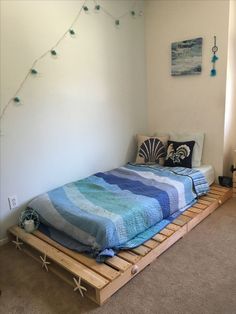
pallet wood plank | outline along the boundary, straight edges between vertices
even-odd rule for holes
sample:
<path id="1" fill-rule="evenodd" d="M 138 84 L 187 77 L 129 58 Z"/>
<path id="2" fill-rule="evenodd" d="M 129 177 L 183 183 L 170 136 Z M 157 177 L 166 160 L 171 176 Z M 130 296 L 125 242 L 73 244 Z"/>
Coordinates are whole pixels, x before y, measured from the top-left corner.
<path id="1" fill-rule="evenodd" d="M 35 248 L 40 252 L 47 255 L 46 256 L 50 259 L 72 273 L 76 276 L 80 277 L 86 282 L 90 285 L 98 289 L 100 289 L 109 283 L 109 281 L 103 277 L 82 264 L 72 258 L 64 253 L 46 243 L 35 236 L 31 234 L 25 232 L 24 230 L 17 226 L 14 227 L 10 228 L 10 232 L 16 236 L 18 236 L 22 241 Z"/>
<path id="2" fill-rule="evenodd" d="M 33 234 L 37 237 L 53 246 L 61 251 L 65 253 L 69 256 L 80 262 L 86 266 L 90 268 L 104 277 L 110 280 L 114 279 L 120 275 L 120 272 L 107 265 L 103 263 L 97 263 L 95 259 L 87 256 L 84 254 L 76 252 L 65 247 L 54 241 L 41 232 L 36 230 Z"/>
<path id="3" fill-rule="evenodd" d="M 141 256 L 134 253 L 135 252 L 130 251 L 122 250 L 124 251 L 120 251 L 117 255 L 118 256 L 125 260 L 129 262 L 129 263 L 136 264 L 137 262 L 141 257 Z"/>
<path id="4" fill-rule="evenodd" d="M 211 203 L 211 202 L 204 200 L 200 198 L 199 200 L 198 198 L 198 203 L 201 204 L 209 206 Z"/>
<path id="5" fill-rule="evenodd" d="M 168 237 L 163 235 L 159 233 L 157 234 L 151 238 L 161 243 L 162 242 L 166 240 L 167 238 Z"/>
<path id="6" fill-rule="evenodd" d="M 216 202 L 216 199 L 211 197 L 207 194 L 207 196 L 204 196 L 200 198 L 207 201 L 208 201 L 212 203 Z"/>
<path id="7" fill-rule="evenodd" d="M 106 300 L 135 276 L 143 269 L 152 262 L 160 255 L 165 251 L 173 244 L 179 240 L 187 231 L 187 227 L 182 227 L 184 228 L 181 228 L 170 237 L 168 239 L 166 236 L 166 240 L 161 243 L 156 248 L 152 250 L 146 255 L 139 260 L 136 265 L 138 270 L 137 272 L 133 274 L 130 270 L 126 271 L 123 275 L 119 277 L 115 280 L 110 283 L 110 285 L 101 290 L 100 291 L 100 304 L 103 304 Z"/>
<path id="8" fill-rule="evenodd" d="M 185 216 L 182 214 L 176 219 L 179 219 L 185 222 L 189 222 L 192 218 Z"/>
<path id="9" fill-rule="evenodd" d="M 205 209 L 207 208 L 207 205 L 197 203 L 192 206 L 193 207 L 204 210 Z"/>
<path id="10" fill-rule="evenodd" d="M 181 227 L 183 227 L 187 222 L 181 220 L 177 218 L 177 219 L 174 220 L 173 223 Z"/>
<path id="11" fill-rule="evenodd" d="M 159 242 L 158 242 L 154 240 L 151 239 L 147 241 L 144 243 L 145 246 L 151 249 L 153 249 L 159 245 Z"/>
<path id="12" fill-rule="evenodd" d="M 176 231 L 180 229 L 180 226 L 176 225 L 172 223 L 171 223 L 167 225 L 166 228 L 171 230 Z"/>
<path id="13" fill-rule="evenodd" d="M 151 249 L 143 245 L 141 245 L 137 247 L 132 249 L 132 253 L 133 252 L 142 256 L 145 256 L 150 250 Z"/>
<path id="14" fill-rule="evenodd" d="M 175 231 L 171 230 L 167 228 L 165 228 L 161 230 L 160 233 L 160 234 L 164 235 L 168 237 L 172 235 Z"/>
<path id="15" fill-rule="evenodd" d="M 229 188 L 221 186 L 221 185 L 215 183 L 210 187 L 218 188 L 221 192 L 221 190 L 227 192 L 229 191 Z"/>
<path id="16" fill-rule="evenodd" d="M 215 189 L 210 189 L 210 193 L 213 194 L 220 196 L 224 195 L 226 193 L 224 191 L 214 190 Z"/>
<path id="17" fill-rule="evenodd" d="M 114 268 L 121 271 L 125 271 L 126 270 L 132 266 L 132 264 L 121 258 L 117 256 L 113 256 L 115 257 L 110 258 L 105 261 L 105 265 L 106 264 L 113 267 Z"/>
<path id="18" fill-rule="evenodd" d="M 197 214 L 202 212 L 202 210 L 198 208 L 192 207 L 191 207 L 187 210 L 193 212 L 193 213 L 197 213 Z"/>
<path id="19" fill-rule="evenodd" d="M 210 197 L 217 200 L 222 196 L 214 194 L 210 192 L 207 194 L 207 197 Z"/>
<path id="20" fill-rule="evenodd" d="M 187 210 L 184 212 L 183 211 L 183 215 L 187 216 L 188 217 L 193 218 L 198 214 Z"/>

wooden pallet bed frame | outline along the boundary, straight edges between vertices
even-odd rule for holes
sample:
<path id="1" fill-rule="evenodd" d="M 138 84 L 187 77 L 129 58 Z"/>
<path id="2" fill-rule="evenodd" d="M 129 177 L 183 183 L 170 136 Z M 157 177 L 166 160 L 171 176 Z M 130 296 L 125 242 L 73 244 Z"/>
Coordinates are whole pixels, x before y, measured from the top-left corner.
<path id="1" fill-rule="evenodd" d="M 104 263 L 98 263 L 93 259 L 85 255 L 66 248 L 49 238 L 37 230 L 32 234 L 27 233 L 22 229 L 15 225 L 9 229 L 10 236 L 14 238 L 13 242 L 17 248 L 23 251 L 41 263 L 43 268 L 48 269 L 74 287 L 74 291 L 78 290 L 82 296 L 85 295 L 101 306 L 111 296 L 172 245 L 186 234 L 228 199 L 232 196 L 232 189 L 225 188 L 214 184 L 207 195 L 199 198 L 197 203 L 186 211 L 152 238 L 136 248 L 129 250 L 120 251 L 115 257 L 110 258 Z"/>

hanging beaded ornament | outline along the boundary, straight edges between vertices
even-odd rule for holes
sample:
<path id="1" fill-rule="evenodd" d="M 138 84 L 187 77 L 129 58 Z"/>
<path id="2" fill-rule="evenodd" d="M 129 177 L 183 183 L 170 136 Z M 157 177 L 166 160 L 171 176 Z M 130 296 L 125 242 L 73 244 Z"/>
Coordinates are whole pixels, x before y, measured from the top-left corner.
<path id="1" fill-rule="evenodd" d="M 216 71 L 215 64 L 218 59 L 219 59 L 217 55 L 216 54 L 218 50 L 218 48 L 216 44 L 216 36 L 214 36 L 214 46 L 212 48 L 213 55 L 211 60 L 212 64 L 212 67 L 210 75 L 212 76 L 216 76 L 217 72 Z"/>

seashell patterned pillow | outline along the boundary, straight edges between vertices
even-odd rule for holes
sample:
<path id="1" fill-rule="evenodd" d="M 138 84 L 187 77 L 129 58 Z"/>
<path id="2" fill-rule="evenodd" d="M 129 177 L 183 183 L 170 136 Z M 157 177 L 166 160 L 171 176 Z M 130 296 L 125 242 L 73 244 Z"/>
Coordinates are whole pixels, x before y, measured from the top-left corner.
<path id="1" fill-rule="evenodd" d="M 195 141 L 179 142 L 172 141 L 168 141 L 167 148 L 167 153 L 165 161 L 164 166 L 175 167 L 181 167 L 192 168 L 192 160 L 193 148 L 195 144 Z"/>
<path id="2" fill-rule="evenodd" d="M 141 135 L 137 135 L 138 149 L 136 160 L 137 165 L 138 164 L 152 164 L 157 163 L 163 165 L 165 160 L 167 142 L 170 136 L 153 137 Z"/>

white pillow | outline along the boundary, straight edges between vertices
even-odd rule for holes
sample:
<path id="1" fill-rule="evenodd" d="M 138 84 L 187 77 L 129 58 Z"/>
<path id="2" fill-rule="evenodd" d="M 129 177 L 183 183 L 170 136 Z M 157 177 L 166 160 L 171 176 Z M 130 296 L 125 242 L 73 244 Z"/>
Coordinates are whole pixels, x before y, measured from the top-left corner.
<path id="1" fill-rule="evenodd" d="M 204 139 L 204 133 L 196 133 L 182 132 L 184 133 L 176 132 L 169 132 L 170 140 L 175 141 L 180 141 L 178 142 L 194 140 L 195 142 L 194 149 L 193 147 L 192 163 L 192 167 L 197 167 L 201 166 L 202 153 L 203 149 Z"/>

